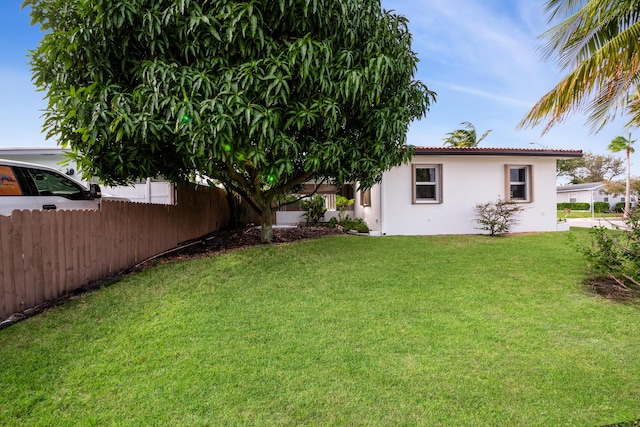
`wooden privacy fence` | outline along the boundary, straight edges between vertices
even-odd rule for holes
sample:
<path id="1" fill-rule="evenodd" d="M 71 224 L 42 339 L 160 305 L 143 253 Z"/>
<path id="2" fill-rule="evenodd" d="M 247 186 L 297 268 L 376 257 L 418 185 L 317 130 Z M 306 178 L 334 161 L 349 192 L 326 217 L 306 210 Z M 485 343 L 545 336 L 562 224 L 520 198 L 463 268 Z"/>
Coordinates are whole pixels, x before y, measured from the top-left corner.
<path id="1" fill-rule="evenodd" d="M 175 247 L 186 241 L 200 237 L 224 227 L 229 223 L 229 211 L 224 190 L 192 185 L 182 185 L 178 188 L 177 205 L 156 205 L 125 202 L 103 201 L 100 211 L 75 210 L 61 211 L 14 211 L 12 216 L 0 217 L 0 320 L 93 283 L 112 277 L 146 259 Z"/>

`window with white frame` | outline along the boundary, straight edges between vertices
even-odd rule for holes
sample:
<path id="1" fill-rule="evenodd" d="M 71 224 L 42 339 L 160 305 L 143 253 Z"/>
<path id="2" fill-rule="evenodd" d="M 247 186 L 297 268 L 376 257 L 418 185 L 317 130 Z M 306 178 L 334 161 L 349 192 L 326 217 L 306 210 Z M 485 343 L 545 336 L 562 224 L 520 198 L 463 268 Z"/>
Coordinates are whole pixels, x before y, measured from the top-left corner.
<path id="1" fill-rule="evenodd" d="M 528 165 L 507 165 L 506 170 L 508 186 L 508 200 L 516 202 L 531 202 L 532 200 L 531 182 L 532 168 Z"/>
<path id="2" fill-rule="evenodd" d="M 570 193 L 569 202 L 572 203 L 576 203 L 577 201 L 577 193 Z"/>
<path id="3" fill-rule="evenodd" d="M 413 203 L 442 203 L 442 165 L 417 165 L 413 164 Z"/>

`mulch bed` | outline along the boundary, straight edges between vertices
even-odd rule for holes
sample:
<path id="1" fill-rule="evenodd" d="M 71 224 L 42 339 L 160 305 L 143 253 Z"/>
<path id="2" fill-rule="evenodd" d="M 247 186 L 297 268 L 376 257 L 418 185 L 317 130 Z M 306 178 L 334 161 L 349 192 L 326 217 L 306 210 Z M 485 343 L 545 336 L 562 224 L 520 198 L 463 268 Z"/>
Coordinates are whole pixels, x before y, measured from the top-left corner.
<path id="1" fill-rule="evenodd" d="M 217 231 L 193 242 L 188 242 L 181 247 L 138 265 L 136 269 L 143 268 L 152 262 L 164 263 L 181 260 L 206 257 L 228 252 L 247 247 L 274 244 L 279 244 L 339 234 L 344 234 L 343 228 L 323 226 L 302 226 L 296 227 L 274 228 L 274 237 L 272 243 L 262 243 L 260 227 L 249 226 L 243 229 L 233 229 Z"/>

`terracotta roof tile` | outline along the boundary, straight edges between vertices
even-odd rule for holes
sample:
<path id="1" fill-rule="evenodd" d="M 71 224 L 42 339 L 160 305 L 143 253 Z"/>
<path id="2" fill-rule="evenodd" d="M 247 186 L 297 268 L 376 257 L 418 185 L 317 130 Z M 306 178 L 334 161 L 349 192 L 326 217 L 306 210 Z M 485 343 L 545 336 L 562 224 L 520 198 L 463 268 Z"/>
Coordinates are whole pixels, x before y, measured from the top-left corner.
<path id="1" fill-rule="evenodd" d="M 414 149 L 416 155 L 448 155 L 512 155 L 538 156 L 555 157 L 582 157 L 583 153 L 582 150 L 548 149 L 512 148 L 471 147 L 437 147 L 415 146 Z"/>

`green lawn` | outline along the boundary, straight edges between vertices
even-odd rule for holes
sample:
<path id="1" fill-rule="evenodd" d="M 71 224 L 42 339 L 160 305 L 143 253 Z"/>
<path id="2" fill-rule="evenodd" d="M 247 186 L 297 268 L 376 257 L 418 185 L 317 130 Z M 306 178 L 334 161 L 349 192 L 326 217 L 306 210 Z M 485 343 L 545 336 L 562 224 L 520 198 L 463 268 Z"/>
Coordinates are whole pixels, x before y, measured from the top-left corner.
<path id="1" fill-rule="evenodd" d="M 593 213 L 589 211 L 571 211 L 568 217 L 565 212 L 561 210 L 557 210 L 557 218 L 591 218 L 592 216 L 596 218 L 622 218 L 622 213 L 609 213 L 611 212 L 603 213 Z"/>
<path id="2" fill-rule="evenodd" d="M 490 238 L 486 236 L 386 237 L 337 236 L 285 245 L 261 247 L 205 259 L 160 265 L 0 331 L 0 426 L 162 426 L 287 425 L 391 426 L 402 425 L 447 426 L 596 426 L 640 419 L 640 307 L 618 304 L 591 295 L 582 287 L 586 264 L 563 232 Z M 587 238 L 588 229 L 572 229 L 579 242 Z"/>

